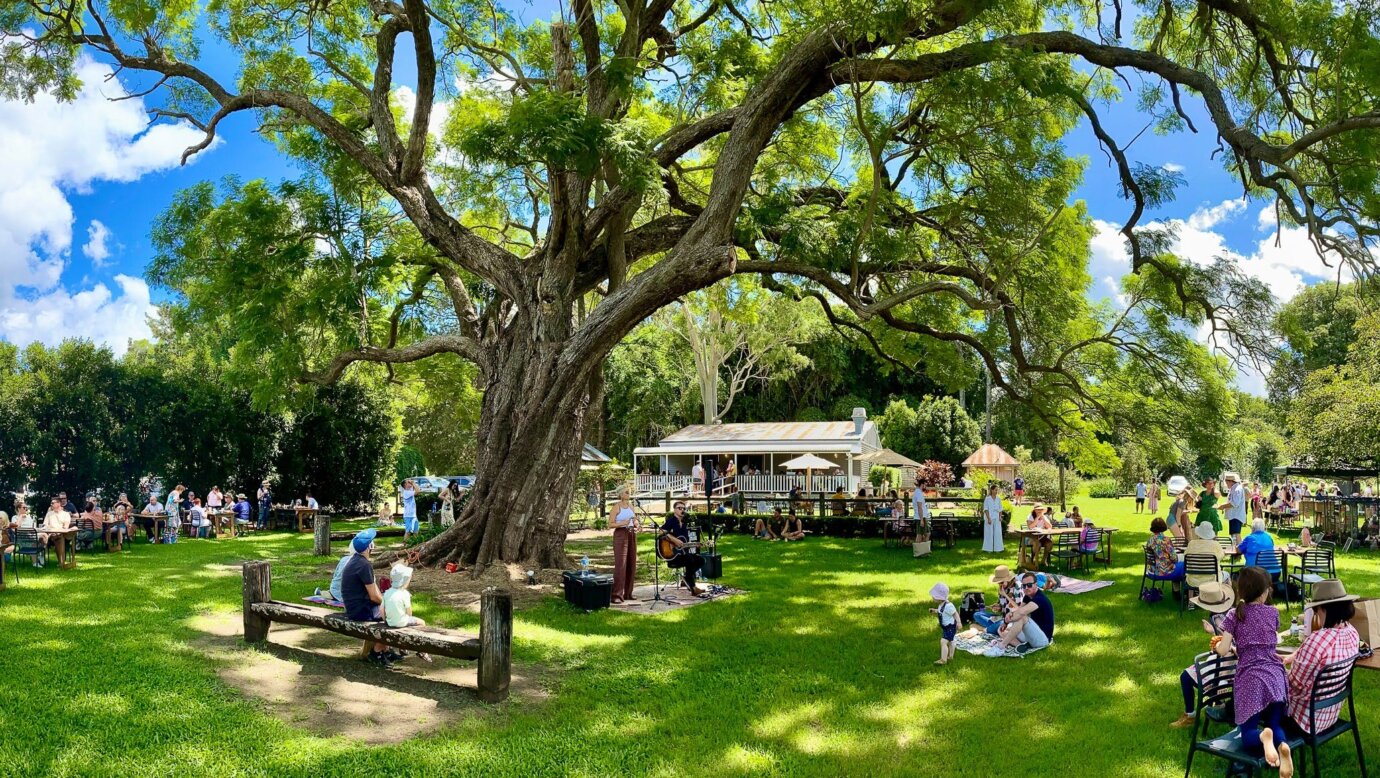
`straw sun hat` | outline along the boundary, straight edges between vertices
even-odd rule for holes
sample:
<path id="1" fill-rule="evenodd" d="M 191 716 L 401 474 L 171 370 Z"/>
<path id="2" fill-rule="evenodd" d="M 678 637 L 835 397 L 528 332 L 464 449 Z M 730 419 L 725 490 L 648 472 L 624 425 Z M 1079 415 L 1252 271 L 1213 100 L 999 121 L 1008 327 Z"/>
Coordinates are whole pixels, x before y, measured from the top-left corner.
<path id="1" fill-rule="evenodd" d="M 1015 576 L 1007 565 L 998 565 L 989 579 L 991 583 L 1004 583 L 1015 579 Z"/>
<path id="2" fill-rule="evenodd" d="M 1234 592 L 1230 586 L 1217 582 L 1208 582 L 1201 585 L 1197 596 L 1189 599 L 1193 604 L 1211 613 L 1224 613 L 1234 605 Z"/>

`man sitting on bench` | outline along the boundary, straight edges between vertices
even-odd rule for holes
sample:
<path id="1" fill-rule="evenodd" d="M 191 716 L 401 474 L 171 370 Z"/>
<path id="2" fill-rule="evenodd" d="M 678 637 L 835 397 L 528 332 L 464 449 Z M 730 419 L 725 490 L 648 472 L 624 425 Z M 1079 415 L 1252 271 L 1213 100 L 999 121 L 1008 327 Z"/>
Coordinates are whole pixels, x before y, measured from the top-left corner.
<path id="1" fill-rule="evenodd" d="M 358 533 L 351 542 L 355 553 L 346 563 L 341 578 L 341 599 L 345 606 L 345 617 L 353 621 L 368 622 L 383 621 L 382 605 L 383 597 L 374 578 L 371 559 L 376 530 L 369 528 Z M 388 652 L 386 644 L 375 642 L 366 658 L 365 662 L 388 668 L 402 657 Z"/>

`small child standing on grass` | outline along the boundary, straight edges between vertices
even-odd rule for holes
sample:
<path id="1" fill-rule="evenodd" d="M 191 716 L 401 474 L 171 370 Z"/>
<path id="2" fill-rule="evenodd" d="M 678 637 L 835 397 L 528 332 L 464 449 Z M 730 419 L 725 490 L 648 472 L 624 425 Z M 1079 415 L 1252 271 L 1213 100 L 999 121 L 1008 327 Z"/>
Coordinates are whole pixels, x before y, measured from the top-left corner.
<path id="1" fill-rule="evenodd" d="M 1279 611 L 1269 602 L 1273 583 L 1270 574 L 1261 567 L 1251 566 L 1242 569 L 1236 583 L 1236 606 L 1222 623 L 1222 637 L 1214 649 L 1221 657 L 1235 653 L 1238 658 L 1234 684 L 1235 723 L 1239 726 L 1242 744 L 1248 753 L 1262 754 L 1269 766 L 1278 767 L 1281 778 L 1291 778 L 1294 772 L 1293 760 L 1283 728 L 1286 711 L 1287 679 L 1284 664 L 1277 654 Z"/>
<path id="2" fill-rule="evenodd" d="M 391 586 L 383 595 L 383 605 L 387 626 L 397 628 L 405 627 L 426 626 L 424 621 L 412 615 L 411 594 L 407 587 L 414 572 L 411 567 L 398 562 L 390 571 Z M 433 661 L 428 654 L 419 651 L 418 658 L 428 662 Z"/>
<path id="3" fill-rule="evenodd" d="M 929 612 L 937 616 L 941 630 L 941 654 L 935 665 L 944 665 L 953 658 L 955 650 L 954 644 L 958 623 L 958 612 L 953 603 L 949 601 L 950 590 L 947 584 L 939 582 L 932 587 L 929 594 L 938 607 L 930 608 Z"/>

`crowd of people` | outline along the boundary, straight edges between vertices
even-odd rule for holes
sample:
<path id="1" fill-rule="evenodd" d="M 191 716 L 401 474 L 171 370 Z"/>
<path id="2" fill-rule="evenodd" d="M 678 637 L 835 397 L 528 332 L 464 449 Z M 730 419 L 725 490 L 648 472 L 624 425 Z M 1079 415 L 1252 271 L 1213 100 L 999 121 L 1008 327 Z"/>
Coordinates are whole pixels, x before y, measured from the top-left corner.
<path id="1" fill-rule="evenodd" d="M 214 485 L 203 498 L 182 484 L 176 485 L 162 501 L 156 489 L 147 485 L 142 507 L 137 508 L 124 491 L 104 509 L 97 493 L 85 497 L 80 508 L 62 491 L 53 497 L 41 518 L 32 511 L 27 496 L 16 495 L 13 516 L 0 509 L 0 545 L 6 553 L 13 553 L 19 531 L 33 531 L 45 553 L 32 555 L 32 566 L 45 567 L 47 552 L 69 535 L 76 548 L 83 548 L 100 540 L 110 552 L 120 551 L 141 533 L 148 543 L 176 543 L 185 531 L 187 537 L 210 538 L 225 523 L 233 521 L 238 527 L 267 529 L 273 505 L 271 482 L 264 480 L 256 494 L 257 509 L 244 492 L 230 496 Z M 309 491 L 295 504 L 314 509 L 319 509 L 319 501 Z"/>

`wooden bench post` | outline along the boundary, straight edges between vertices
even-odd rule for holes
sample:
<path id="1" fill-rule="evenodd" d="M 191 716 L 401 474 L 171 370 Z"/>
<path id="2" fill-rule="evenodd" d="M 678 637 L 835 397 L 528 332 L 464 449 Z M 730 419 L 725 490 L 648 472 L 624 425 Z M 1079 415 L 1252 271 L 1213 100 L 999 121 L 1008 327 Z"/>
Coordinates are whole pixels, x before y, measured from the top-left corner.
<path id="1" fill-rule="evenodd" d="M 331 541 L 330 520 L 328 516 L 324 515 L 318 513 L 315 518 L 314 533 L 314 554 L 320 556 L 331 556 L 331 551 L 330 545 Z"/>
<path id="2" fill-rule="evenodd" d="M 483 701 L 492 703 L 501 702 L 508 697 L 511 672 L 512 602 L 511 593 L 490 587 L 481 594 L 480 656 L 478 663 L 478 682 L 479 696 Z"/>
<path id="3" fill-rule="evenodd" d="M 271 602 L 271 574 L 270 563 L 266 561 L 246 561 L 242 564 L 243 584 L 243 602 L 244 640 L 248 643 L 258 643 L 266 641 L 271 621 L 254 612 L 251 606 L 256 603 Z"/>

